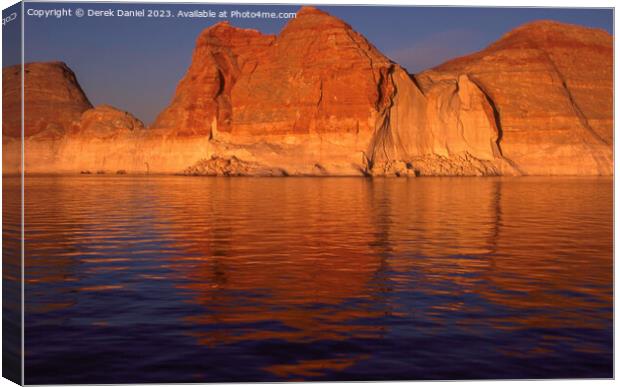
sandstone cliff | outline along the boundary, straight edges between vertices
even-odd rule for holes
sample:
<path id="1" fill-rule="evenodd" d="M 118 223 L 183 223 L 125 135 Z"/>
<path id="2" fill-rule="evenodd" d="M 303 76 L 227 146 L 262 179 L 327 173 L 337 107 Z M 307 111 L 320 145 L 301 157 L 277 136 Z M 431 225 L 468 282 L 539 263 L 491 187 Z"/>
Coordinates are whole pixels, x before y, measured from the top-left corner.
<path id="1" fill-rule="evenodd" d="M 342 21 L 312 7 L 304 7 L 277 37 L 260 35 L 257 31 L 237 29 L 223 22 L 208 29 L 198 38 L 192 64 L 177 90 L 170 107 L 163 112 L 153 126 L 155 130 L 176 135 L 200 134 L 209 136 L 214 149 L 201 161 L 204 171 L 209 161 L 233 157 L 269 168 L 279 168 L 289 174 L 353 174 L 386 175 L 442 174 L 469 175 L 499 174 L 504 164 L 497 146 L 498 133 L 492 107 L 480 89 L 466 75 L 457 81 L 441 83 L 427 96 L 420 90 L 415 81 L 406 71 L 383 55 L 362 36 Z"/>
<path id="2" fill-rule="evenodd" d="M 613 173 L 613 58 L 612 37 L 604 31 L 550 21 L 539 21 L 524 25 L 510 32 L 483 51 L 447 62 L 418 76 L 421 85 L 431 88 L 436 82 L 458 78 L 460 74 L 467 74 L 484 91 L 496 110 L 498 127 L 502 130 L 499 144 L 503 156 L 523 174 L 579 174 L 592 175 Z"/>
<path id="3" fill-rule="evenodd" d="M 153 126 L 156 128 L 165 129 L 173 135 L 211 135 L 211 131 L 222 130 L 226 131 L 230 128 L 232 116 L 231 90 L 242 73 L 256 66 L 266 48 L 272 44 L 275 38 L 271 36 L 266 36 L 255 30 L 239 29 L 231 26 L 226 22 L 222 22 L 204 31 L 197 40 L 195 50 L 190 67 L 178 86 L 171 104 L 157 118 Z"/>
<path id="4" fill-rule="evenodd" d="M 27 172 L 72 172 L 104 165 L 107 158 L 123 149 L 125 143 L 135 143 L 136 133 L 143 129 L 143 124 L 130 114 L 106 105 L 93 108 L 80 86 L 75 74 L 66 64 L 58 62 L 30 63 L 24 65 L 24 163 Z M 12 173 L 19 170 L 21 153 L 20 131 L 21 91 L 21 75 L 20 66 L 14 66 L 3 69 L 3 161 L 4 173 Z M 130 153 L 136 150 L 136 145 L 130 145 Z"/>
<path id="5" fill-rule="evenodd" d="M 62 136 L 67 128 L 86 110 L 93 107 L 79 85 L 75 75 L 66 64 L 59 62 L 51 62 L 49 63 L 31 63 L 24 66 L 24 103 L 25 136 L 39 135 L 43 132 L 53 136 Z M 21 65 L 3 68 L 3 135 L 11 137 L 21 136 Z"/>
<path id="6" fill-rule="evenodd" d="M 206 29 L 198 38 L 191 64 L 168 106 L 149 129 L 128 113 L 104 105 L 93 109 L 81 90 L 73 73 L 63 64 L 31 64 L 26 67 L 55 75 L 29 84 L 26 76 L 26 105 L 35 113 L 26 123 L 26 170 L 33 172 L 74 172 L 84 170 L 178 173 L 217 175 L 467 175 L 575 174 L 580 175 L 612 174 L 612 64 L 611 37 L 606 32 L 552 22 L 537 22 L 518 28 L 481 52 L 460 58 L 415 76 L 380 53 L 370 42 L 342 21 L 312 7 L 303 7 L 277 37 L 220 23 Z M 59 114 L 48 114 L 42 101 L 49 99 Z M 4 96 L 20 90 L 10 85 L 3 89 Z"/>

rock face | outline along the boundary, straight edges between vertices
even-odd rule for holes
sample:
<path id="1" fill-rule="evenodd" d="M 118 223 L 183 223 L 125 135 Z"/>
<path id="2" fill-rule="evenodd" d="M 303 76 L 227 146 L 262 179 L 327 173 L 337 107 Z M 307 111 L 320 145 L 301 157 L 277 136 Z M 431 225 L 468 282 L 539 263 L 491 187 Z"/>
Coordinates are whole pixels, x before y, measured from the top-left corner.
<path id="1" fill-rule="evenodd" d="M 417 175 L 497 175 L 501 173 L 514 173 L 501 156 L 498 146 L 499 133 L 491 104 L 480 89 L 464 74 L 454 81 L 438 82 L 425 93 L 401 70 L 391 78 L 396 90 L 391 96 L 389 108 L 382 115 L 380 123 L 376 130 L 369 147 L 368 171 L 374 175 L 384 175 L 399 174 L 393 167 L 404 162 Z"/>
<path id="2" fill-rule="evenodd" d="M 24 65 L 24 102 L 25 136 L 44 134 L 59 137 L 63 135 L 65 130 L 70 127 L 73 121 L 79 119 L 82 113 L 93 107 L 80 87 L 75 75 L 66 64 L 59 62 L 50 62 L 48 63 L 32 63 Z M 3 116 L 3 135 L 13 137 L 21 136 L 21 70 L 21 65 L 3 68 L 3 104 L 6 108 L 6 112 Z"/>
<path id="3" fill-rule="evenodd" d="M 265 48 L 270 46 L 276 39 L 272 36 L 266 36 L 255 30 L 239 29 L 231 26 L 226 22 L 222 22 L 204 31 L 197 40 L 196 47 L 189 70 L 177 88 L 172 104 L 158 116 L 153 126 L 162 129 L 166 129 L 174 135 L 210 135 L 212 130 L 230 130 L 232 115 L 231 90 L 241 74 L 255 67 L 260 59 Z"/>
<path id="4" fill-rule="evenodd" d="M 115 138 L 134 131 L 139 131 L 144 129 L 144 124 L 129 113 L 122 111 L 108 105 L 102 105 L 95 108 L 87 110 L 83 113 L 78 121 L 73 123 L 73 135 L 77 135 L 85 138 L 106 140 Z"/>
<path id="5" fill-rule="evenodd" d="M 171 103 L 148 130 L 130 114 L 105 105 L 92 109 L 71 71 L 60 63 L 31 65 L 26 67 L 47 66 L 54 76 L 37 81 L 26 94 L 27 111 L 42 111 L 26 121 L 26 169 L 35 172 L 72 172 L 84 170 L 113 170 L 214 175 L 363 175 L 370 176 L 572 174 L 581 175 L 612 174 L 612 64 L 611 37 L 605 32 L 551 22 L 537 22 L 517 29 L 482 51 L 450 62 L 415 76 L 380 53 L 376 48 L 344 22 L 312 7 L 304 7 L 277 37 L 220 23 L 204 30 L 198 38 L 191 65 L 178 86 Z M 48 114 L 44 100 L 51 99 L 60 114 Z M 53 131 L 57 136 L 41 135 Z M 8 85 L 9 96 L 15 87 Z"/>
<path id="6" fill-rule="evenodd" d="M 605 31 L 548 21 L 538 21 L 520 27 L 510 32 L 483 51 L 450 61 L 418 76 L 421 85 L 431 88 L 437 82 L 467 74 L 483 90 L 496 109 L 498 126 L 502 132 L 499 144 L 503 156 L 523 174 L 613 174 L 613 60 L 612 37 Z"/>
<path id="7" fill-rule="evenodd" d="M 278 37 L 262 35 L 259 31 L 238 29 L 224 22 L 205 30 L 198 39 L 192 63 L 185 77 L 181 82 L 170 106 L 158 118 L 153 126 L 157 128 L 171 128 L 178 133 L 210 133 L 212 129 L 217 132 L 256 136 L 277 135 L 290 135 L 333 132 L 355 133 L 373 131 L 375 123 L 370 114 L 386 105 L 388 96 L 383 89 L 390 87 L 388 77 L 392 63 L 345 23 L 313 8 L 304 7 Z"/>
<path id="8" fill-rule="evenodd" d="M 235 134 L 262 135 L 270 134 L 301 135 L 313 133 L 344 133 L 365 134 L 374 131 L 377 113 L 386 108 L 393 89 L 389 76 L 394 65 L 380 53 L 363 37 L 342 21 L 314 8 L 303 8 L 295 19 L 288 24 L 266 52 L 263 60 L 240 77 L 232 91 L 232 98 L 234 102 L 231 132 Z"/>
<path id="9" fill-rule="evenodd" d="M 21 87 L 21 66 L 12 66 L 3 68 L 2 75 L 2 90 L 3 94 L 2 111 L 2 129 L 3 139 L 10 137 L 17 137 L 21 136 L 21 102 L 22 98 Z"/>
<path id="10" fill-rule="evenodd" d="M 458 82 L 445 82 L 434 89 L 430 96 L 425 95 L 405 70 L 384 56 L 362 36 L 342 21 L 312 7 L 304 7 L 277 37 L 262 35 L 256 31 L 239 29 L 220 23 L 204 31 L 198 39 L 191 66 L 178 88 L 170 107 L 163 112 L 154 124 L 154 129 L 178 135 L 192 134 L 209 135 L 220 157 L 237 156 L 247 161 L 280 167 L 292 174 L 365 174 L 369 175 L 466 174 L 471 175 L 498 174 L 501 158 L 496 144 L 498 136 L 493 109 L 480 89 L 464 75 Z M 227 144 L 219 150 L 217 144 Z"/>
<path id="11" fill-rule="evenodd" d="M 182 172 L 186 175 L 209 176 L 287 176 L 286 171 L 281 169 L 265 167 L 258 164 L 243 161 L 234 156 L 229 159 L 213 156 L 209 159 L 202 160 Z"/>
<path id="12" fill-rule="evenodd" d="M 24 125 L 25 171 L 30 172 L 60 172 L 73 171 L 86 164 L 103 164 L 115 150 L 121 148 L 128 137 L 143 129 L 143 124 L 128 113 L 106 105 L 93 108 L 80 86 L 74 73 L 66 64 L 59 62 L 29 63 L 24 65 Z M 21 141 L 20 121 L 21 101 L 21 75 L 20 66 L 3 68 L 3 164 L 7 173 L 16 172 L 20 167 Z"/>

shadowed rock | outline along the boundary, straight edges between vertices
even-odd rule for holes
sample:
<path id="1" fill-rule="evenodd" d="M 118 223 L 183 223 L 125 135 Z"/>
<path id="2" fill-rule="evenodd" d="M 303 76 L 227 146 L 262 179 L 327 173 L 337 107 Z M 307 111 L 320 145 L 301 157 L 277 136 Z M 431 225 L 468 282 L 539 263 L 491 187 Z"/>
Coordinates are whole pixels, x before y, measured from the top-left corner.
<path id="1" fill-rule="evenodd" d="M 31 136 L 46 132 L 53 137 L 61 137 L 73 121 L 79 119 L 82 113 L 93 107 L 79 85 L 74 72 L 65 64 L 61 62 L 48 62 L 46 63 L 28 63 L 24 65 L 24 106 L 25 110 L 24 119 L 25 136 Z M 21 133 L 21 65 L 3 68 L 3 136 L 19 137 Z"/>
<path id="2" fill-rule="evenodd" d="M 219 22 L 199 35 L 191 64 L 168 107 L 159 115 L 151 128 L 145 129 L 140 121 L 127 113 L 105 105 L 92 109 L 71 71 L 61 64 L 46 65 L 56 81 L 42 80 L 28 90 L 26 103 L 43 112 L 26 122 L 27 169 L 34 172 L 57 172 L 104 169 L 137 172 L 185 173 L 195 175 L 345 175 L 384 176 L 457 175 L 472 176 L 538 174 L 545 175 L 593 175 L 613 173 L 612 152 L 612 63 L 611 38 L 607 32 L 547 21 L 528 24 L 509 33 L 483 51 L 459 58 L 414 76 L 379 52 L 373 45 L 343 21 L 313 7 L 302 7 L 277 37 Z M 60 114 L 54 116 L 42 108 L 45 99 L 50 97 Z M 5 88 L 9 96 L 16 90 L 11 84 Z M 63 94 L 53 91 L 63 86 Z"/>
<path id="3" fill-rule="evenodd" d="M 465 72 L 483 90 L 494 105 L 501 133 L 499 144 L 502 154 L 524 174 L 579 174 L 592 175 L 613 173 L 612 149 L 613 137 L 613 64 L 612 38 L 606 31 L 550 21 L 538 21 L 521 26 L 480 52 L 452 60 L 422 74 L 418 78 L 423 86 L 432 88 L 435 83 L 448 79 L 455 79 Z"/>

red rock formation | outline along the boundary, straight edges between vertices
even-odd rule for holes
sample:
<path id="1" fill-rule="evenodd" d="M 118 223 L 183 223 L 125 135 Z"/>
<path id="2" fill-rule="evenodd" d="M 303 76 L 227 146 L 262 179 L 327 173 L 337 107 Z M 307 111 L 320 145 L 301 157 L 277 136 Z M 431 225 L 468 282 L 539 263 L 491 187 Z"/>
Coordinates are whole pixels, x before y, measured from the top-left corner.
<path id="1" fill-rule="evenodd" d="M 221 22 L 207 29 L 197 39 L 195 52 L 188 72 L 178 86 L 171 105 L 159 115 L 153 125 L 154 128 L 167 129 L 174 135 L 210 135 L 212 130 L 230 131 L 232 115 L 231 90 L 240 75 L 252 71 L 264 54 L 264 49 L 272 44 L 275 38 L 271 36 L 266 36 L 255 30 L 234 28 L 226 22 Z"/>
<path id="2" fill-rule="evenodd" d="M 85 110 L 93 107 L 79 85 L 75 75 L 67 65 L 61 62 L 50 62 L 48 63 L 29 63 L 24 66 L 24 101 L 25 137 L 40 134 L 45 131 L 47 136 L 60 137 L 73 121 L 78 119 Z M 17 137 L 21 135 L 21 76 L 20 65 L 3 68 L 3 136 Z"/>
<path id="3" fill-rule="evenodd" d="M 24 125 L 25 171 L 30 172 L 60 172 L 75 171 L 82 167 L 100 169 L 118 149 L 129 148 L 125 152 L 135 151 L 135 146 L 124 145 L 134 130 L 143 129 L 143 124 L 128 113 L 116 109 L 106 105 L 93 108 L 80 86 L 75 75 L 66 64 L 59 62 L 29 63 L 24 66 L 24 102 L 25 116 Z M 3 68 L 3 162 L 6 173 L 16 172 L 20 168 L 21 152 L 21 95 L 21 77 L 20 66 Z"/>
<path id="4" fill-rule="evenodd" d="M 95 108 L 85 111 L 80 118 L 80 120 L 73 123 L 73 131 L 70 135 L 77 135 L 81 137 L 93 139 L 113 139 L 136 130 L 136 131 L 144 129 L 144 124 L 139 120 L 128 113 L 107 105 L 100 105 Z"/>
<path id="5" fill-rule="evenodd" d="M 3 140 L 7 137 L 21 137 L 21 103 L 22 99 L 21 84 L 21 65 L 7 67 L 2 70 L 2 91 L 3 95 L 2 110 L 2 128 Z"/>
<path id="6" fill-rule="evenodd" d="M 418 76 L 422 86 L 430 87 L 437 81 L 456 78 L 461 74 L 467 74 L 485 92 L 497 111 L 501 132 L 500 145 L 502 153 L 521 173 L 529 174 L 613 174 L 612 152 L 613 132 L 613 63 L 612 37 L 605 31 L 549 21 L 539 21 L 527 24 L 512 31 L 483 51 L 450 61 Z"/>
<path id="7" fill-rule="evenodd" d="M 154 128 L 173 135 L 192 134 L 209 135 L 215 145 L 213 151 L 224 158 L 237 157 L 246 161 L 281 168 L 291 174 L 385 174 L 412 175 L 416 173 L 463 174 L 498 174 L 498 169 L 485 162 L 497 161 L 497 131 L 491 106 L 482 92 L 465 77 L 460 92 L 455 84 L 440 87 L 433 98 L 427 98 L 404 70 L 384 56 L 362 36 L 342 21 L 312 7 L 304 7 L 277 37 L 261 35 L 257 32 L 234 28 L 227 24 L 218 24 L 204 31 L 199 38 L 191 66 L 178 88 L 172 103 L 155 122 Z"/>
<path id="8" fill-rule="evenodd" d="M 612 174 L 612 64 L 611 38 L 605 32 L 550 22 L 532 23 L 516 30 L 481 52 L 455 60 L 414 77 L 386 57 L 346 23 L 312 7 L 304 7 L 277 37 L 220 23 L 205 30 L 198 38 L 192 62 L 169 107 L 160 114 L 152 128 L 143 130 L 141 123 L 127 113 L 108 107 L 91 108 L 71 72 L 62 64 L 46 64 L 52 77 L 36 76 L 43 70 L 33 65 L 26 93 L 27 111 L 40 112 L 26 121 L 27 171 L 126 170 L 130 172 L 182 172 L 191 174 L 346 175 L 425 175 Z M 51 114 L 42 102 L 50 99 L 57 114 Z M 36 134 L 58 132 L 61 139 Z M 6 92 L 15 93 L 10 85 Z"/>
<path id="9" fill-rule="evenodd" d="M 314 8 L 304 6 L 298 14 L 283 30 L 269 49 L 264 60 L 240 78 L 232 91 L 233 104 L 233 133 L 257 135 L 274 134 L 301 135 L 311 133 L 369 133 L 375 129 L 375 114 L 385 107 L 393 90 L 388 78 L 393 64 L 363 37 L 342 21 Z"/>
<path id="10" fill-rule="evenodd" d="M 348 132 L 371 131 L 375 128 L 371 110 L 386 103 L 386 95 L 380 95 L 382 87 L 387 87 L 387 75 L 392 63 L 371 46 L 368 41 L 340 20 L 311 7 L 303 7 L 277 38 L 263 35 L 256 31 L 235 28 L 226 23 L 220 23 L 204 31 L 198 39 L 191 66 L 178 88 L 171 105 L 155 121 L 153 128 L 172 128 L 177 133 L 206 134 L 214 127 L 220 132 L 256 135 L 281 134 L 306 134 L 312 132 Z"/>
<path id="11" fill-rule="evenodd" d="M 491 104 L 480 89 L 465 74 L 453 81 L 438 82 L 424 94 L 405 72 L 398 68 L 391 79 L 395 86 L 389 109 L 383 112 L 381 121 L 369 146 L 368 172 L 375 175 L 410 175 L 412 170 L 416 175 L 496 175 L 502 173 L 513 174 L 514 170 L 507 166 L 501 155 L 497 144 L 499 133 Z M 407 166 L 408 172 L 402 169 L 403 164 Z"/>

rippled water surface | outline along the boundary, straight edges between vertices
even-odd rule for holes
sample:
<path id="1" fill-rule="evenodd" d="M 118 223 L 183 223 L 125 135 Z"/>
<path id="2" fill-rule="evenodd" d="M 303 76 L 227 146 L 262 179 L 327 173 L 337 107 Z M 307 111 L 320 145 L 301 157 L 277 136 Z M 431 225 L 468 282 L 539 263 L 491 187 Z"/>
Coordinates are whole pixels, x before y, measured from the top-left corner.
<path id="1" fill-rule="evenodd" d="M 74 383 L 412 379 L 612 377 L 612 179 L 567 178 L 428 178 L 408 179 L 318 178 L 225 178 L 80 176 L 72 177 L 26 177 L 26 232 L 26 383 Z M 18 186 L 6 177 L 5 187 Z"/>

